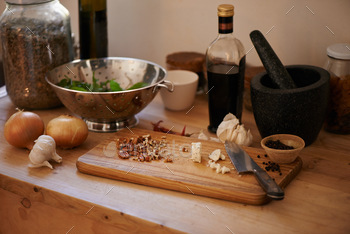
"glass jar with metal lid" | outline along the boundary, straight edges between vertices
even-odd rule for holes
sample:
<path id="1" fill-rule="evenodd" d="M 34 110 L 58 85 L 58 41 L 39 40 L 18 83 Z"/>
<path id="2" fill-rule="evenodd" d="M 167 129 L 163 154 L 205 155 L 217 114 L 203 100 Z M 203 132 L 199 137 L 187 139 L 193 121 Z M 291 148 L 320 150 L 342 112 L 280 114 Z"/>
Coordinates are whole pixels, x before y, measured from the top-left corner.
<path id="1" fill-rule="evenodd" d="M 68 10 L 57 0 L 6 0 L 6 8 L 0 19 L 0 34 L 2 42 L 5 80 L 7 92 L 11 100 L 17 107 L 27 109 L 44 109 L 62 105 L 54 92 L 45 80 L 45 73 L 60 65 L 73 60 L 73 50 L 71 34 L 70 17 Z"/>
<path id="2" fill-rule="evenodd" d="M 327 53 L 328 57 L 325 68 L 329 71 L 331 76 L 330 83 L 330 98 L 329 109 L 326 117 L 325 126 L 326 130 L 334 133 L 345 134 L 350 134 L 350 44 L 342 43 L 340 44 L 333 44 L 327 48 Z"/>

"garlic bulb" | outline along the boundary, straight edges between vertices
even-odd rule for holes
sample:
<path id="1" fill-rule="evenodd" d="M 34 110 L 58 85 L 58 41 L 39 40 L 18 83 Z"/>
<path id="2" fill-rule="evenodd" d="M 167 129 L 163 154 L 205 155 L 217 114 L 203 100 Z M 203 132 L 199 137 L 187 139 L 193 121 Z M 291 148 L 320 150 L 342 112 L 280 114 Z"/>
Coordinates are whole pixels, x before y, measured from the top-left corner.
<path id="1" fill-rule="evenodd" d="M 54 140 L 51 136 L 45 135 L 41 135 L 35 142 L 34 146 L 29 155 L 29 158 L 32 164 L 32 167 L 37 167 L 46 166 L 52 169 L 53 169 L 52 165 L 47 161 L 51 160 L 51 159 L 59 163 L 63 162 L 62 161 L 62 157 L 59 156 L 56 152 L 56 144 Z"/>
<path id="2" fill-rule="evenodd" d="M 228 139 L 230 139 L 233 132 L 236 128 L 237 125 L 239 125 L 239 120 L 232 114 L 230 113 L 226 115 L 223 120 L 218 127 L 217 131 L 217 135 L 219 139 L 223 142 Z"/>
<path id="3" fill-rule="evenodd" d="M 246 130 L 244 127 L 244 125 L 237 125 L 237 127 L 234 131 L 233 136 L 232 134 L 232 139 L 236 144 L 241 145 L 247 146 L 251 145 L 252 141 L 252 135 L 250 132 L 250 130 Z"/>
<path id="4" fill-rule="evenodd" d="M 230 141 L 234 142 L 239 145 L 249 146 L 252 142 L 252 135 L 250 131 L 245 129 L 244 126 L 239 124 L 239 120 L 231 113 L 230 113 L 225 116 L 223 120 L 218 127 L 217 131 L 217 135 L 221 142 Z"/>

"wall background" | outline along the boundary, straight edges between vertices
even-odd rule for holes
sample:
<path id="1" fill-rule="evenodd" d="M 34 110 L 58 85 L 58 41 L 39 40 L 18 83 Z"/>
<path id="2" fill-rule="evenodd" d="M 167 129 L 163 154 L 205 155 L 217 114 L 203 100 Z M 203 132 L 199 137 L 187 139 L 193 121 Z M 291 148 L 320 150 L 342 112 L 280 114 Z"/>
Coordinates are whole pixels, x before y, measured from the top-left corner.
<path id="1" fill-rule="evenodd" d="M 234 27 L 234 33 L 243 43 L 247 52 L 247 62 L 252 65 L 262 65 L 249 37 L 250 32 L 257 29 L 263 32 L 277 54 L 285 65 L 294 64 L 307 64 L 319 66 L 323 66 L 326 59 L 326 49 L 329 44 L 344 42 L 350 43 L 350 0 L 263 0 L 225 0 L 107 0 L 108 14 L 109 56 L 118 56 L 133 57 L 150 60 L 165 66 L 165 58 L 167 54 L 178 51 L 195 51 L 204 53 L 208 45 L 217 36 L 217 18 L 216 7 L 222 3 L 230 3 L 235 6 Z M 60 2 L 70 11 L 71 15 L 72 30 L 78 38 L 78 0 L 61 0 Z M 5 7 L 2 1 L 1 8 Z"/>

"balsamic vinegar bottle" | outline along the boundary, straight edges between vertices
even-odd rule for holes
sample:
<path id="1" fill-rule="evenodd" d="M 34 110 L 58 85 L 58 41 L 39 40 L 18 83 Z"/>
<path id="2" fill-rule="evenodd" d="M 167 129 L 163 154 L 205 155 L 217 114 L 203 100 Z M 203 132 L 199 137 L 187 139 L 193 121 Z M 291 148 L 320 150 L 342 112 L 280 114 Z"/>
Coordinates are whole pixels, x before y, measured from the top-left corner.
<path id="1" fill-rule="evenodd" d="M 219 33 L 217 37 L 209 46 L 206 53 L 206 63 L 208 83 L 209 109 L 209 122 L 208 130 L 215 133 L 219 125 L 227 113 L 233 113 L 241 122 L 244 84 L 245 62 L 245 51 L 242 44 L 233 34 L 233 24 L 234 6 L 227 4 L 218 5 Z"/>
<path id="2" fill-rule="evenodd" d="M 83 59 L 95 58 L 108 57 L 108 44 L 107 21 L 107 5 L 106 0 L 79 0 L 79 23 L 80 45 L 80 58 Z"/>

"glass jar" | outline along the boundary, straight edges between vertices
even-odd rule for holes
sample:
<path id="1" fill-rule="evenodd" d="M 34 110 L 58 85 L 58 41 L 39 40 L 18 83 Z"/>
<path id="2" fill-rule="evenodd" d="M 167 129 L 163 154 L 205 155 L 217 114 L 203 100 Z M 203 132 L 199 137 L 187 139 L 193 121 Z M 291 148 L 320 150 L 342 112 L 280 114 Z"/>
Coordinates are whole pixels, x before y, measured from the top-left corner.
<path id="1" fill-rule="evenodd" d="M 344 134 L 350 134 L 350 44 L 342 44 L 333 44 L 327 48 L 327 53 L 328 57 L 325 68 L 329 71 L 331 76 L 330 83 L 330 101 L 325 123 L 325 130 L 335 133 Z"/>
<path id="2" fill-rule="evenodd" d="M 57 0 L 6 0 L 6 8 L 0 18 L 0 34 L 2 43 L 5 80 L 7 92 L 11 100 L 17 107 L 25 109 L 43 109 L 55 107 L 61 105 L 60 101 L 45 79 L 46 72 L 62 64 L 73 60 L 73 50 L 71 34 L 70 17 L 68 10 Z"/>

